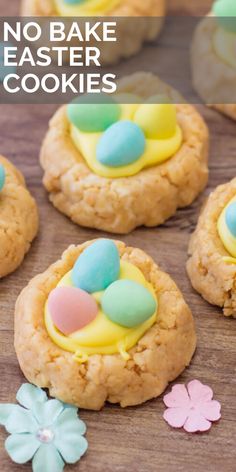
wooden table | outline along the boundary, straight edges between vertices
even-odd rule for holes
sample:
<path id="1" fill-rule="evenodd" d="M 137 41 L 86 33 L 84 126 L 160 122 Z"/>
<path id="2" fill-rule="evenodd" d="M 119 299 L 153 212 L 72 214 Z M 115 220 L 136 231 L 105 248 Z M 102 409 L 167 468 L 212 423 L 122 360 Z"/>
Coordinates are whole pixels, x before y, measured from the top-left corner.
<path id="1" fill-rule="evenodd" d="M 201 472 L 232 472 L 236 470 L 236 451 L 235 447 L 236 427 L 236 321 L 223 317 L 220 309 L 211 306 L 193 291 L 185 271 L 185 265 L 189 236 L 195 226 L 200 208 L 205 197 L 215 186 L 232 178 L 236 173 L 236 124 L 217 113 L 202 107 L 202 111 L 208 123 L 211 133 L 210 172 L 209 184 L 203 195 L 190 207 L 180 211 L 162 227 L 149 230 L 142 228 L 122 238 L 126 243 L 144 249 L 175 279 L 192 309 L 196 322 L 198 337 L 198 347 L 191 365 L 178 380 L 184 382 L 196 378 L 212 387 L 216 398 L 222 403 L 222 419 L 206 434 L 192 436 L 182 431 L 171 430 L 161 417 L 165 408 L 161 397 L 139 407 L 123 409 L 116 406 L 106 406 L 102 412 L 80 411 L 81 417 L 87 423 L 89 450 L 80 463 L 65 470 L 85 472 Z M 16 392 L 24 380 L 15 355 L 13 344 L 13 317 L 15 300 L 21 290 L 33 276 L 44 270 L 59 257 L 62 251 L 71 243 L 79 243 L 104 234 L 77 227 L 50 205 L 47 195 L 41 184 L 42 173 L 38 161 L 39 147 L 47 127 L 48 120 L 56 107 L 51 105 L 10 106 L 0 105 L 0 152 L 8 157 L 23 171 L 29 187 L 38 202 L 41 220 L 40 232 L 22 266 L 13 274 L 0 282 L 0 402 L 14 402 Z M 207 11 L 206 0 L 171 0 L 170 5 L 171 12 L 200 14 Z M 11 462 L 4 450 L 5 430 L 0 428 L 0 472 L 31 471 L 30 465 L 19 466 Z M 1 15 L 17 14 L 19 0 L 0 0 Z"/>

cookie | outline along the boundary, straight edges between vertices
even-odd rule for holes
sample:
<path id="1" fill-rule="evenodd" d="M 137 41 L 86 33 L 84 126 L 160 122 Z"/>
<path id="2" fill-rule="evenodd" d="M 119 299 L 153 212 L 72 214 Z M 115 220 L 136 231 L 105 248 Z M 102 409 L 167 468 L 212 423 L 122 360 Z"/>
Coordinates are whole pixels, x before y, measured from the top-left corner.
<path id="1" fill-rule="evenodd" d="M 66 0 L 22 0 L 21 14 L 25 16 L 64 17 L 71 17 L 75 18 L 82 17 L 113 17 L 116 21 L 116 43 L 103 43 L 100 48 L 101 52 L 100 59 L 103 64 L 110 64 L 115 63 L 122 58 L 127 58 L 137 53 L 141 49 L 142 45 L 145 41 L 153 41 L 159 34 L 162 28 L 166 9 L 166 0 L 136 0 L 89 0 L 69 2 Z M 72 43 L 75 47 L 78 42 Z M 60 42 L 60 47 L 64 44 Z M 68 42 L 63 45 L 68 46 Z"/>
<path id="2" fill-rule="evenodd" d="M 230 118 L 234 120 L 236 120 L 236 104 L 227 104 L 221 103 L 223 104 L 215 104 L 211 106 L 213 108 L 219 111 Z"/>
<path id="3" fill-rule="evenodd" d="M 212 12 L 201 21 L 197 27 L 195 32 L 191 50 L 192 74 L 194 88 L 205 103 L 233 119 L 236 120 L 236 99 L 235 92 L 236 70 L 236 58 L 235 54 L 236 34 L 236 5 L 235 0 L 216 0 L 213 5 Z"/>
<path id="4" fill-rule="evenodd" d="M 24 178 L 17 168 L 4 157 L 0 155 L 0 278 L 14 271 L 20 265 L 24 258 L 25 254 L 29 251 L 31 243 L 37 234 L 38 228 L 38 213 L 35 201 L 26 188 Z"/>
<path id="5" fill-rule="evenodd" d="M 236 290 L 235 286 L 236 270 L 236 203 L 236 178 L 228 183 L 218 187 L 212 192 L 202 210 L 196 229 L 191 238 L 189 249 L 189 259 L 187 263 L 187 271 L 193 286 L 209 303 L 222 307 L 224 315 L 236 317 Z"/>
<path id="6" fill-rule="evenodd" d="M 41 274 L 32 279 L 17 300 L 15 311 L 15 347 L 20 366 L 24 374 L 29 381 L 41 387 L 49 388 L 50 394 L 65 402 L 87 409 L 100 410 L 106 401 L 119 404 L 123 407 L 140 404 L 161 394 L 169 382 L 175 379 L 190 362 L 196 346 L 195 328 L 191 312 L 185 302 L 181 293 L 171 278 L 159 268 L 147 254 L 137 248 L 127 247 L 122 242 L 105 239 L 100 239 L 77 246 L 71 246 L 63 253 L 62 258 Z"/>
<path id="7" fill-rule="evenodd" d="M 107 104 L 93 104 L 77 103 L 61 107 L 52 118 L 41 150 L 40 161 L 44 171 L 43 183 L 49 193 L 49 197 L 54 206 L 77 224 L 114 233 L 125 234 L 142 225 L 153 227 L 161 224 L 176 212 L 177 208 L 189 206 L 206 185 L 208 177 L 208 130 L 203 119 L 193 106 L 186 104 L 177 92 L 154 75 L 145 73 L 137 73 L 121 80 L 117 92 L 140 102 L 127 105 L 117 104 L 112 97 Z M 152 99 L 157 100 L 163 99 L 165 103 L 152 103 Z M 121 102 L 123 95 L 118 95 Z"/>

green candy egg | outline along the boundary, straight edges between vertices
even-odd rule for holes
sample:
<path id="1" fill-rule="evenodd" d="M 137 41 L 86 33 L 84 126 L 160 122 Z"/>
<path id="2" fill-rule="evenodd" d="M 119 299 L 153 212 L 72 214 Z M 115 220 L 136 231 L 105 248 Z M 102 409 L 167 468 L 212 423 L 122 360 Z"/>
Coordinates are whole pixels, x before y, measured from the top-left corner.
<path id="1" fill-rule="evenodd" d="M 84 0 L 64 0 L 64 3 L 70 5 L 74 5 L 72 6 L 76 5 L 80 5 L 78 4 L 84 3 Z"/>
<path id="2" fill-rule="evenodd" d="M 0 192 L 3 188 L 5 183 L 6 175 L 5 170 L 2 164 L 0 164 Z"/>
<path id="3" fill-rule="evenodd" d="M 213 5 L 213 11 L 216 16 L 219 23 L 221 25 L 223 29 L 236 33 L 236 1 L 234 0 L 216 0 Z"/>
<path id="4" fill-rule="evenodd" d="M 142 285 L 130 280 L 122 279 L 114 282 L 105 290 L 101 302 L 102 310 L 111 321 L 124 327 L 131 328 L 136 326 L 146 321 L 155 313 L 157 306 L 157 301 L 149 291 Z"/>
<path id="5" fill-rule="evenodd" d="M 86 94 L 72 101 L 67 107 L 67 113 L 69 120 L 72 124 L 83 132 L 101 132 L 105 131 L 108 127 L 115 123 L 120 118 L 121 112 L 121 108 L 119 104 L 114 101 L 111 97 L 102 95 L 96 96 L 91 96 Z"/>

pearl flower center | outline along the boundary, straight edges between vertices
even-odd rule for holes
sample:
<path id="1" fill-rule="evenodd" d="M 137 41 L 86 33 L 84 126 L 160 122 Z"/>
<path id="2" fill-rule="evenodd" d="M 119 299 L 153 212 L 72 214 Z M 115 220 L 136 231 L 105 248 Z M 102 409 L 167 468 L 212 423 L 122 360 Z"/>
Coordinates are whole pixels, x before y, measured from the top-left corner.
<path id="1" fill-rule="evenodd" d="M 39 441 L 43 443 L 49 443 L 53 441 L 54 437 L 54 433 L 51 429 L 47 428 L 40 428 L 37 433 L 36 436 Z"/>

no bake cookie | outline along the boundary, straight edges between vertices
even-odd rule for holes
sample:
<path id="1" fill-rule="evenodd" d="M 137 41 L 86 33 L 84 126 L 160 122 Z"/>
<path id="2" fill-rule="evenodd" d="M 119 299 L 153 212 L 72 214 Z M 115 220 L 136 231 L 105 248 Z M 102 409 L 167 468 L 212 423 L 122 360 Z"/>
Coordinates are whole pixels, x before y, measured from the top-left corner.
<path id="1" fill-rule="evenodd" d="M 95 104 L 83 103 L 83 97 L 68 106 L 61 107 L 52 118 L 41 150 L 40 161 L 44 171 L 43 181 L 53 205 L 79 225 L 103 230 L 115 233 L 128 233 L 136 227 L 143 225 L 151 227 L 161 224 L 176 212 L 177 208 L 188 206 L 205 187 L 208 177 L 208 130 L 203 119 L 194 107 L 185 103 L 183 98 L 177 92 L 154 75 L 145 73 L 137 73 L 121 80 L 118 87 L 118 102 L 115 97 L 107 99 L 110 103 Z M 122 93 L 125 98 L 129 96 L 136 98 L 122 105 Z"/>
<path id="2" fill-rule="evenodd" d="M 175 379 L 190 362 L 196 346 L 196 336 L 192 315 L 180 292 L 170 277 L 159 268 L 147 254 L 137 248 L 127 247 L 121 242 L 116 242 L 106 239 L 99 239 L 76 246 L 70 246 L 63 254 L 61 259 L 51 266 L 43 273 L 33 278 L 22 292 L 17 300 L 15 312 L 15 348 L 21 368 L 27 379 L 38 386 L 48 388 L 51 395 L 79 407 L 97 410 L 103 407 L 105 402 L 118 403 L 123 407 L 142 403 L 161 394 L 169 382 Z"/>
<path id="3" fill-rule="evenodd" d="M 212 11 L 205 19 L 201 20 L 195 32 L 191 51 L 192 71 L 193 83 L 196 90 L 205 103 L 227 115 L 233 119 L 236 119 L 236 94 L 235 90 L 236 76 L 236 5 L 235 0 L 216 0 L 213 4 Z"/>
<path id="4" fill-rule="evenodd" d="M 25 255 L 30 248 L 32 240 L 35 238 L 38 230 L 38 213 L 35 201 L 26 188 L 24 178 L 18 169 L 4 157 L 0 155 L 0 278 L 14 271 L 21 263 Z"/>
<path id="5" fill-rule="evenodd" d="M 121 58 L 127 58 L 138 52 L 145 41 L 152 41 L 157 37 L 161 30 L 166 10 L 166 0 L 136 0 L 79 0 L 72 2 L 65 0 L 22 0 L 21 14 L 25 16 L 34 16 L 55 17 L 59 16 L 64 18 L 69 17 L 77 19 L 80 17 L 104 17 L 113 18 L 116 22 L 116 35 L 117 39 L 116 43 L 103 43 L 101 50 L 101 59 L 102 63 L 110 64 L 115 63 Z M 76 43 L 74 40 L 73 44 L 75 47 Z M 83 24 L 83 20 L 79 23 Z"/>
<path id="6" fill-rule="evenodd" d="M 196 229 L 191 238 L 189 249 L 189 259 L 187 263 L 187 270 L 193 287 L 210 303 L 222 307 L 224 315 L 236 317 L 236 178 L 230 182 L 218 187 L 212 192 L 202 210 Z"/>

